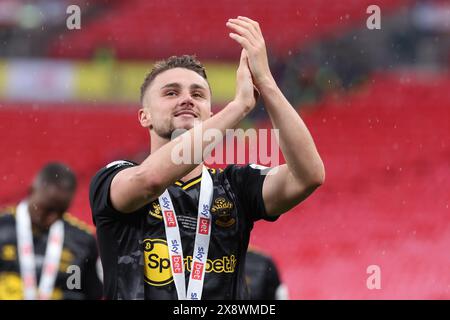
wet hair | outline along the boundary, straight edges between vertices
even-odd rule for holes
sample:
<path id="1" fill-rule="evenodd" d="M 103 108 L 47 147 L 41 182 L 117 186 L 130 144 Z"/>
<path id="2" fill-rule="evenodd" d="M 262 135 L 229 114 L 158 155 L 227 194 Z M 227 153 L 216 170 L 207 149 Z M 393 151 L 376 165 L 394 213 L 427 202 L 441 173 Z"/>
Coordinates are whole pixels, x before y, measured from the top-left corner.
<path id="1" fill-rule="evenodd" d="M 56 162 L 52 162 L 44 166 L 37 174 L 33 185 L 35 188 L 41 186 L 46 187 L 51 186 L 55 186 L 62 189 L 69 191 L 75 191 L 77 184 L 76 177 L 73 171 L 69 167 L 64 164 Z"/>
<path id="2" fill-rule="evenodd" d="M 167 70 L 175 68 L 183 68 L 194 71 L 201 76 L 208 82 L 205 68 L 201 62 L 197 60 L 195 55 L 184 55 L 180 56 L 172 56 L 167 59 L 156 62 L 151 71 L 147 74 L 141 87 L 140 94 L 140 101 L 143 105 L 143 100 L 146 90 L 150 85 L 157 75 Z"/>

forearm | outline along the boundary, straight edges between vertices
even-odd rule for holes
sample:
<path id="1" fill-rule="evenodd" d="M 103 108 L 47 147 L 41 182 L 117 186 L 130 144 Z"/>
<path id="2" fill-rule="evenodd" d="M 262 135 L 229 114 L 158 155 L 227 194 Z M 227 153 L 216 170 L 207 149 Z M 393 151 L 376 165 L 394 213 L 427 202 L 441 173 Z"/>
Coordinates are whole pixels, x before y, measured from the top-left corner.
<path id="1" fill-rule="evenodd" d="M 235 128 L 248 112 L 239 103 L 232 101 L 228 105 L 215 115 L 169 142 L 147 157 L 140 166 L 142 171 L 150 173 L 148 178 L 156 180 L 158 187 L 163 190 L 174 182 L 187 174 L 199 165 L 210 154 L 212 149 L 224 139 L 210 139 L 206 140 L 205 132 L 210 133 L 214 131 L 224 138 L 226 129 Z M 207 147 L 210 152 L 204 152 Z M 155 178 L 154 172 L 157 172 L 157 178 Z"/>
<path id="2" fill-rule="evenodd" d="M 279 144 L 287 165 L 294 177 L 300 181 L 314 184 L 321 183 L 324 179 L 324 170 L 323 163 L 319 155 L 311 135 L 305 124 L 299 115 L 282 93 L 273 79 L 269 79 L 259 86 L 260 94 L 264 100 L 265 107 L 268 113 L 274 128 L 279 130 Z"/>

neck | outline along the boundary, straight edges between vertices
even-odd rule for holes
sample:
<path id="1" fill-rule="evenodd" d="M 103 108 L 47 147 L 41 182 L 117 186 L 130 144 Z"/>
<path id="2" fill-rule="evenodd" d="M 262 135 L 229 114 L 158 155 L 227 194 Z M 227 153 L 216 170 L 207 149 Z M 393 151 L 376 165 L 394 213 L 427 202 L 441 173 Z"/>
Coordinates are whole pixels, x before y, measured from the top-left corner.
<path id="1" fill-rule="evenodd" d="M 150 130 L 150 151 L 151 155 L 153 153 L 166 144 L 170 142 L 170 139 L 166 139 L 161 137 L 153 132 L 154 131 Z"/>
<path id="2" fill-rule="evenodd" d="M 154 153 L 155 152 L 160 148 L 169 142 L 170 142 L 170 139 L 167 139 L 163 138 L 156 134 L 152 131 L 150 131 L 151 140 L 150 147 L 150 154 Z M 191 171 L 186 175 L 180 179 L 178 179 L 184 182 L 189 180 L 195 177 L 200 175 L 202 173 L 203 163 L 201 163 L 197 166 Z"/>
<path id="3" fill-rule="evenodd" d="M 203 167 L 203 163 L 201 163 L 190 172 L 186 175 L 180 179 L 183 182 L 185 182 L 191 179 L 200 175 L 201 175 Z"/>

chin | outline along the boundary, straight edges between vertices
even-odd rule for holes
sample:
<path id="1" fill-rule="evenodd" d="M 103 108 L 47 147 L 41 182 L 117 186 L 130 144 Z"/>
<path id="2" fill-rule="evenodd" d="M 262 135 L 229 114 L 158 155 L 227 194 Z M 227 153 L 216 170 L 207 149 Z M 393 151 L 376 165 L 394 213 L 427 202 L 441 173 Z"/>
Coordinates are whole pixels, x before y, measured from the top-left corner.
<path id="1" fill-rule="evenodd" d="M 188 130 L 192 128 L 199 123 L 201 123 L 201 120 L 197 118 L 190 118 L 186 119 L 178 119 L 178 122 L 176 119 L 174 127 L 177 129 L 184 129 Z"/>

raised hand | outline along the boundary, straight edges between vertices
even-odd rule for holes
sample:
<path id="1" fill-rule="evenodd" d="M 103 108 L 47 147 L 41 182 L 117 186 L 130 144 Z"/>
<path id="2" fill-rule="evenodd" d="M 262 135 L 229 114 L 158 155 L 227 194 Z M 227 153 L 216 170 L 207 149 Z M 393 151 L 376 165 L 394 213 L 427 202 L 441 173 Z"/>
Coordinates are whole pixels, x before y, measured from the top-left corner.
<path id="1" fill-rule="evenodd" d="M 248 64 L 248 58 L 246 53 L 243 48 L 241 52 L 240 62 L 239 66 L 237 70 L 236 81 L 236 95 L 234 100 L 240 104 L 245 107 L 246 113 L 250 112 L 254 107 L 258 96 L 258 92 L 255 88 L 252 80 L 252 76 Z"/>
<path id="2" fill-rule="evenodd" d="M 252 75 L 254 85 L 259 89 L 266 83 L 271 83 L 274 81 L 269 66 L 265 42 L 258 22 L 245 17 L 240 16 L 236 19 L 229 19 L 226 25 L 234 31 L 228 34 L 231 38 L 237 42 L 245 49 L 248 59 L 249 68 Z"/>

